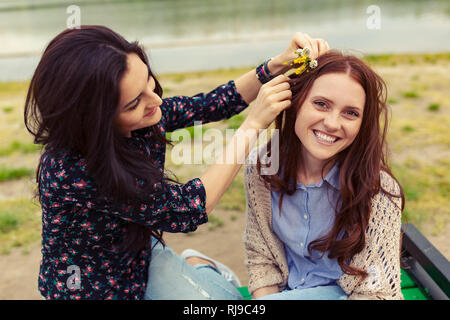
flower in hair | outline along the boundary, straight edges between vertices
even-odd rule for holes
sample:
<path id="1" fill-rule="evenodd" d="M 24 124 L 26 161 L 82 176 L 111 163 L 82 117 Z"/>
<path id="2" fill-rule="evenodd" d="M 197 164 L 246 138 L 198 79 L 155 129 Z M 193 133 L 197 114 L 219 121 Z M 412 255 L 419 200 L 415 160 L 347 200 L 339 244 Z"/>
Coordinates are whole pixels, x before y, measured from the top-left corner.
<path id="1" fill-rule="evenodd" d="M 297 56 L 297 58 L 291 60 L 283 63 L 285 65 L 289 65 L 291 68 L 284 75 L 289 76 L 294 73 L 298 75 L 302 74 L 304 71 L 309 72 L 309 70 L 316 68 L 318 64 L 317 60 L 309 58 L 311 51 L 308 47 L 302 48 L 304 49 L 299 48 L 294 52 Z"/>

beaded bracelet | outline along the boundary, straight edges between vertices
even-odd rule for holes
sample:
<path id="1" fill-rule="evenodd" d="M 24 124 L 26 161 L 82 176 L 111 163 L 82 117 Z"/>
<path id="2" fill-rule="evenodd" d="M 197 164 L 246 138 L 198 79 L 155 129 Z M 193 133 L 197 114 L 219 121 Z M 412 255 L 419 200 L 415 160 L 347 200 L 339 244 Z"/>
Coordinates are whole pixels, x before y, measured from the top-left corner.
<path id="1" fill-rule="evenodd" d="M 268 68 L 268 63 L 273 59 L 271 58 L 270 58 L 256 68 L 256 76 L 259 81 L 263 84 L 267 83 L 269 81 L 275 77 L 270 73 L 270 72 Z"/>

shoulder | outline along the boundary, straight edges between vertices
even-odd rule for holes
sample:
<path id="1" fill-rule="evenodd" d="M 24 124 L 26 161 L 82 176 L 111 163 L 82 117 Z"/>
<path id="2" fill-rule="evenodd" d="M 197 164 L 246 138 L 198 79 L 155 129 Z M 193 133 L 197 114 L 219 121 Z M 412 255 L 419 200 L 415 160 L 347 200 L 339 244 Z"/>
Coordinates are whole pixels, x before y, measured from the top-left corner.
<path id="1" fill-rule="evenodd" d="M 380 171 L 380 183 L 381 187 L 379 191 L 372 199 L 371 207 L 372 209 L 370 224 L 379 224 L 383 222 L 388 224 L 397 223 L 401 223 L 402 205 L 402 195 L 400 186 L 394 178 L 390 174 L 385 171 Z"/>
<path id="2" fill-rule="evenodd" d="M 388 201 L 393 204 L 401 210 L 402 204 L 402 193 L 401 188 L 399 184 L 393 176 L 387 172 L 381 169 L 380 174 L 380 189 L 375 199 L 379 199 L 379 201 Z"/>
<path id="3" fill-rule="evenodd" d="M 73 188 L 80 190 L 86 189 L 94 187 L 92 179 L 89 176 L 86 167 L 86 161 L 81 155 L 64 150 L 53 150 L 49 149 L 43 153 L 41 160 L 41 170 L 40 179 L 43 184 L 56 191 L 56 189 L 63 189 L 66 193 L 69 189 Z"/>
<path id="4" fill-rule="evenodd" d="M 60 150 L 48 149 L 42 154 L 41 159 L 41 165 L 43 170 L 55 173 L 67 172 L 67 173 L 76 171 L 85 172 L 86 170 L 86 163 L 84 159 L 78 154 L 64 150 Z"/>
<path id="5" fill-rule="evenodd" d="M 388 192 L 394 195 L 399 196 L 401 195 L 400 188 L 400 186 L 394 177 L 390 175 L 390 174 L 383 170 L 381 170 L 380 173 L 380 184 L 382 188 L 383 189 Z"/>

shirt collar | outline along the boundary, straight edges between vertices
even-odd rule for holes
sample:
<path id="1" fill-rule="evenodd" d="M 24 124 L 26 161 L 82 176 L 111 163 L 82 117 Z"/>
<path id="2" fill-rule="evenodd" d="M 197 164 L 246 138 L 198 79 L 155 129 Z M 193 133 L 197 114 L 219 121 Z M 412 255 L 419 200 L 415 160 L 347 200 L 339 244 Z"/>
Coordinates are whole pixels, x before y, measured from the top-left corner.
<path id="1" fill-rule="evenodd" d="M 330 185 L 335 188 L 335 189 L 340 191 L 340 182 L 339 184 L 340 169 L 337 163 L 335 163 L 335 164 L 332 168 L 324 178 L 324 179 L 319 181 L 317 184 L 313 185 L 308 185 L 310 186 L 321 187 L 325 180 L 329 185 Z M 299 182 L 297 182 L 297 188 L 304 189 L 305 189 L 305 186 Z"/>
<path id="2" fill-rule="evenodd" d="M 330 185 L 334 187 L 335 189 L 340 190 L 339 175 L 340 177 L 340 169 L 338 163 L 335 163 L 335 164 L 331 170 L 330 170 L 326 176 L 325 175 L 324 181 L 327 181 Z"/>

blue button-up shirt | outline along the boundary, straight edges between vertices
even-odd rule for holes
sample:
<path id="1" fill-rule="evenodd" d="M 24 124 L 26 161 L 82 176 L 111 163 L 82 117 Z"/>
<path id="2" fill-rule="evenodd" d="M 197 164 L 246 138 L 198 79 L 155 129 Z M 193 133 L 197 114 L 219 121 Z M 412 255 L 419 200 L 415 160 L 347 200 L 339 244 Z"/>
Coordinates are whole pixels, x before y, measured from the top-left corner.
<path id="1" fill-rule="evenodd" d="M 286 194 L 283 198 L 281 216 L 279 212 L 279 206 L 280 192 L 271 191 L 272 207 L 272 223 L 274 232 L 284 244 L 289 271 L 288 284 L 288 289 L 300 289 L 332 284 L 344 274 L 336 259 L 329 259 L 327 252 L 321 259 L 322 252 L 314 250 L 309 254 L 308 247 L 309 243 L 327 234 L 331 229 L 334 223 L 336 202 L 340 193 L 339 178 L 339 168 L 337 163 L 322 180 L 316 184 L 312 184 L 305 186 L 301 183 L 297 182 L 296 192 L 290 196 Z"/>

